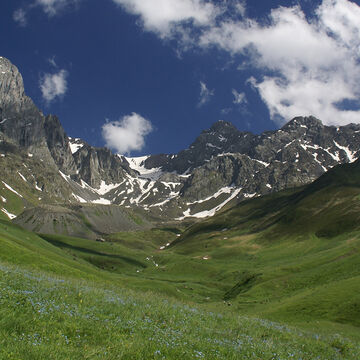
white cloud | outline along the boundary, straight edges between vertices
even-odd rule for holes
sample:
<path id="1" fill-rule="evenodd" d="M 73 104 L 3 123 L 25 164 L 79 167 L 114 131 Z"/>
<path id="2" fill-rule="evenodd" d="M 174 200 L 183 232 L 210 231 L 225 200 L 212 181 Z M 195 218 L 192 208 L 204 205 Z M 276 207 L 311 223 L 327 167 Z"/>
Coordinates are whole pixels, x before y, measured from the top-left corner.
<path id="1" fill-rule="evenodd" d="M 48 59 L 49 64 L 53 66 L 55 68 L 57 68 L 58 67 L 56 62 L 55 60 L 55 56 L 52 57 Z"/>
<path id="2" fill-rule="evenodd" d="M 80 1 L 78 0 L 35 0 L 34 5 L 35 6 L 40 6 L 47 15 L 51 17 L 56 15 L 61 11 L 63 11 L 66 7 L 70 6 L 75 5 Z"/>
<path id="3" fill-rule="evenodd" d="M 294 116 L 312 114 L 320 118 L 327 124 L 346 124 L 352 122 L 360 123 L 360 111 L 344 109 L 340 109 L 337 105 L 346 99 L 351 100 L 358 99 L 360 94 L 360 69 L 359 65 L 360 55 L 360 8 L 355 4 L 346 0 L 324 0 L 311 22 L 307 19 L 299 6 L 287 8 L 281 7 L 271 12 L 268 26 L 249 19 L 240 22 L 226 21 L 202 34 L 201 45 L 206 47 L 215 45 L 235 55 L 240 54 L 251 58 L 251 65 L 263 71 L 263 76 L 252 80 L 252 84 L 258 91 L 269 110 L 271 118 L 281 124 Z"/>
<path id="4" fill-rule="evenodd" d="M 185 49 L 192 46 L 204 48 L 217 47 L 230 53 L 235 60 L 239 59 L 239 70 L 255 70 L 256 78 L 252 80 L 252 84 L 268 107 L 272 119 L 280 124 L 297 115 L 313 114 L 328 124 L 346 124 L 352 122 L 360 123 L 360 111 L 341 108 L 337 105 L 347 100 L 355 100 L 360 98 L 360 7 L 354 2 L 347 0 L 323 0 L 311 18 L 306 17 L 300 6 L 280 7 L 271 11 L 266 22 L 261 22 L 247 16 L 245 1 L 239 1 L 235 10 L 241 16 L 237 19 L 228 15 L 234 7 L 233 1 L 215 3 L 202 0 L 112 0 L 122 6 L 130 13 L 138 15 L 142 21 L 145 30 L 157 33 L 160 38 L 179 37 L 181 41 L 180 46 Z M 184 27 L 184 21 L 188 27 Z"/>
<path id="5" fill-rule="evenodd" d="M 18 8 L 20 9 L 15 10 L 13 14 L 13 20 L 19 24 L 17 25 L 24 27 L 27 25 L 26 12 L 23 8 Z"/>
<path id="6" fill-rule="evenodd" d="M 149 134 L 153 129 L 151 122 L 135 112 L 130 115 L 124 116 L 118 121 L 107 122 L 102 127 L 102 135 L 106 142 L 106 146 L 117 151 L 120 154 L 130 153 L 132 151 L 142 150 L 145 145 L 145 136 Z"/>
<path id="7" fill-rule="evenodd" d="M 53 74 L 46 73 L 41 77 L 40 82 L 40 87 L 42 94 L 43 98 L 49 103 L 55 99 L 55 98 L 63 96 L 66 92 L 68 87 L 67 84 L 67 80 L 68 72 L 62 69 L 58 72 Z"/>
<path id="8" fill-rule="evenodd" d="M 247 103 L 246 94 L 243 92 L 239 93 L 237 90 L 233 89 L 232 88 L 232 93 L 234 97 L 233 103 L 241 105 L 241 104 L 245 104 Z"/>
<path id="9" fill-rule="evenodd" d="M 211 90 L 207 88 L 207 86 L 204 82 L 200 81 L 200 95 L 198 105 L 198 107 L 201 107 L 210 101 L 211 95 L 212 97 L 215 93 L 215 90 Z"/>
<path id="10" fill-rule="evenodd" d="M 13 20 L 21 26 L 27 26 L 27 17 L 29 12 L 33 9 L 39 7 L 43 10 L 44 13 L 50 17 L 56 16 L 70 6 L 74 6 L 78 4 L 81 0 L 34 0 L 33 2 L 29 3 L 25 6 L 16 10 L 13 14 Z"/>
<path id="11" fill-rule="evenodd" d="M 209 2 L 205 2 L 204 0 L 162 0 L 114 0 L 112 1 L 121 6 L 131 14 L 139 16 L 144 28 L 149 31 L 153 31 L 163 38 L 171 36 L 172 33 L 182 31 L 180 24 L 186 22 L 192 22 L 197 26 L 205 26 L 212 23 L 219 11 L 216 6 Z"/>

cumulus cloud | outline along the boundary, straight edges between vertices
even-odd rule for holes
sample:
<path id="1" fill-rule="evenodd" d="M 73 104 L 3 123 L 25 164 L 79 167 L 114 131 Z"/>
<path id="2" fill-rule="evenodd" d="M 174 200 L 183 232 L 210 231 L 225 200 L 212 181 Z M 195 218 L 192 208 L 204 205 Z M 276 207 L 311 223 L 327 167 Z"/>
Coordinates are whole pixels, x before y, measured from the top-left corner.
<path id="1" fill-rule="evenodd" d="M 141 20 L 143 26 L 146 30 L 156 32 L 160 37 L 165 38 L 170 36 L 175 32 L 183 31 L 183 28 L 179 25 L 189 22 L 193 23 L 196 26 L 205 26 L 211 24 L 214 20 L 219 11 L 219 9 L 212 3 L 201 0 L 129 0 L 113 0 L 113 2 L 123 7 L 128 12 L 139 17 Z"/>
<path id="2" fill-rule="evenodd" d="M 27 24 L 26 11 L 22 8 L 18 8 L 20 9 L 15 10 L 13 14 L 13 20 L 20 26 L 25 27 Z"/>
<path id="3" fill-rule="evenodd" d="M 140 151 L 145 145 L 145 138 L 153 129 L 151 122 L 135 112 L 130 115 L 124 116 L 118 121 L 107 122 L 102 127 L 102 135 L 106 143 L 106 146 L 117 151 L 120 154 L 130 153 L 132 151 Z"/>
<path id="4" fill-rule="evenodd" d="M 201 107 L 210 101 L 211 97 L 215 94 L 215 90 L 210 90 L 204 82 L 200 81 L 200 95 L 198 105 L 198 107 Z"/>
<path id="5" fill-rule="evenodd" d="M 67 80 L 68 72 L 62 69 L 57 72 L 52 74 L 46 72 L 40 79 L 40 88 L 43 97 L 45 101 L 49 103 L 55 99 L 64 95 L 68 88 L 67 84 Z"/>
<path id="6" fill-rule="evenodd" d="M 239 54 L 251 57 L 252 66 L 262 70 L 264 76 L 251 79 L 251 83 L 258 91 L 268 108 L 272 119 L 281 123 L 295 116 L 313 114 L 328 124 L 344 124 L 352 122 L 360 122 L 360 111 L 342 108 L 337 105 L 345 100 L 353 100 L 359 98 L 360 92 L 359 52 L 360 40 L 359 34 L 360 9 L 357 5 L 346 0 L 324 0 L 316 12 L 316 17 L 310 23 L 299 6 L 278 8 L 271 12 L 268 25 L 263 25 L 255 21 L 235 22 L 223 23 L 202 35 L 201 42 L 203 46 L 217 46 L 230 52 L 235 55 Z"/>
<path id="7" fill-rule="evenodd" d="M 233 103 L 238 105 L 242 105 L 247 103 L 246 94 L 243 92 L 239 93 L 237 90 L 233 89 L 232 88 L 232 93 L 234 97 Z"/>
<path id="8" fill-rule="evenodd" d="M 266 22 L 247 17 L 246 5 L 243 0 L 237 4 L 238 17 L 227 15 L 233 2 L 212 3 L 199 0 L 186 0 L 182 1 L 172 0 L 112 0 L 124 7 L 130 13 L 138 15 L 141 19 L 145 30 L 153 31 L 163 38 L 180 33 L 181 43 L 186 48 L 193 46 L 204 48 L 217 47 L 230 53 L 234 59 L 239 61 L 239 70 L 254 70 L 254 77 L 249 80 L 268 108 L 272 119 L 281 124 L 295 116 L 312 114 L 320 118 L 327 124 L 346 124 L 352 122 L 360 123 L 360 109 L 342 106 L 360 98 L 360 6 L 349 0 L 323 0 L 311 17 L 307 17 L 300 6 L 280 7 L 271 11 Z M 184 36 L 184 29 L 181 25 L 188 20 L 197 36 Z"/>

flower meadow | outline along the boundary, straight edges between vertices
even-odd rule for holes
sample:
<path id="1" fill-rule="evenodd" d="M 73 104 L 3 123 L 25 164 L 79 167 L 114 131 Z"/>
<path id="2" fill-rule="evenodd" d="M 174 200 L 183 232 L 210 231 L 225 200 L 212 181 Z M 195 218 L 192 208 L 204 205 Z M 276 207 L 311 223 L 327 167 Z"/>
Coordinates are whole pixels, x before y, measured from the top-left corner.
<path id="1" fill-rule="evenodd" d="M 203 305 L 181 302 L 150 292 L 143 293 L 128 290 L 109 283 L 57 277 L 46 273 L 14 266 L 3 263 L 0 267 L 0 359 L 24 360 L 29 359 L 224 359 L 256 359 L 267 360 L 360 359 L 360 345 L 339 335 L 327 336 L 301 330 L 268 320 L 243 316 L 233 310 L 219 304 L 217 313 Z"/>

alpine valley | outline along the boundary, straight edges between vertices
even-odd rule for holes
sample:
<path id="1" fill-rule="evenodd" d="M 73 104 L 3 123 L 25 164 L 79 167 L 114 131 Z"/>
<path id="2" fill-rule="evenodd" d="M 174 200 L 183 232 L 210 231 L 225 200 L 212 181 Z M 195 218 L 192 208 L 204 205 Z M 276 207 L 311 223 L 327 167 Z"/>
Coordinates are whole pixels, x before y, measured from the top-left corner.
<path id="1" fill-rule="evenodd" d="M 360 359 L 360 125 L 326 126 L 316 117 L 296 117 L 278 130 L 255 134 L 240 131 L 229 122 L 219 121 L 200 134 L 188 148 L 176 154 L 159 154 L 140 157 L 129 157 L 112 153 L 109 149 L 93 147 L 81 139 L 67 136 L 57 116 L 43 114 L 25 93 L 21 73 L 7 58 L 0 58 L 0 359 L 25 359 Z"/>

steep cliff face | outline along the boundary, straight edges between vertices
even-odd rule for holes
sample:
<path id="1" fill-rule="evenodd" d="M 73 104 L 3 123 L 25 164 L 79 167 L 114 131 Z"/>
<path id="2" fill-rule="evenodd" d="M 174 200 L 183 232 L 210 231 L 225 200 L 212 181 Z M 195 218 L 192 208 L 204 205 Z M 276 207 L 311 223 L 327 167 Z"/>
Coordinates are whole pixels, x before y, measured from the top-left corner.
<path id="1" fill-rule="evenodd" d="M 44 126 L 44 131 L 47 145 L 52 157 L 59 169 L 63 172 L 67 174 L 72 175 L 76 174 L 76 167 L 74 159 L 71 152 L 70 143 L 69 139 L 64 130 L 59 120 L 56 116 L 52 115 L 48 115 L 45 119 Z"/>
<path id="2" fill-rule="evenodd" d="M 127 162 L 122 159 L 122 157 L 112 154 L 110 150 L 106 148 L 96 148 L 86 144 L 74 153 L 74 158 L 78 172 L 78 179 L 81 179 L 94 188 L 99 188 L 102 182 L 108 183 L 121 183 L 128 173 L 135 177 L 138 175 L 133 171 L 131 170 Z"/>
<path id="3" fill-rule="evenodd" d="M 7 59 L 0 57 L 0 128 L 3 138 L 16 145 L 26 148 L 53 163 L 47 147 L 44 129 L 45 118 L 35 105 L 31 99 L 25 95 L 23 81 L 22 77 L 17 68 Z"/>

